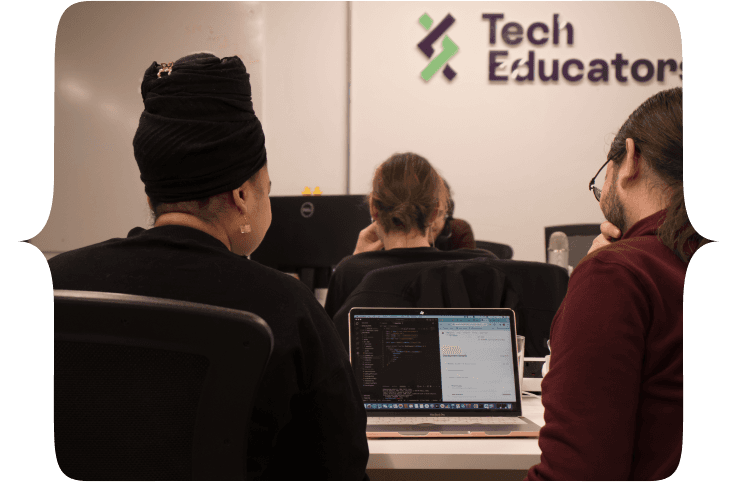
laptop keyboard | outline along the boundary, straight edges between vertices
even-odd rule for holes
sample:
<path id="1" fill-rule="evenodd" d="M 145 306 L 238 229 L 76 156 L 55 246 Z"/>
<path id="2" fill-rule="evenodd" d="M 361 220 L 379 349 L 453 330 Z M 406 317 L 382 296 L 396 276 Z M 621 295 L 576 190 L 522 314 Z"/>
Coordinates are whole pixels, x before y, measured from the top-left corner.
<path id="1" fill-rule="evenodd" d="M 516 417 L 369 417 L 367 421 L 367 425 L 413 425 L 424 424 L 447 425 L 459 425 L 480 424 L 489 425 L 493 424 L 514 425 L 526 425 L 526 422 Z"/>

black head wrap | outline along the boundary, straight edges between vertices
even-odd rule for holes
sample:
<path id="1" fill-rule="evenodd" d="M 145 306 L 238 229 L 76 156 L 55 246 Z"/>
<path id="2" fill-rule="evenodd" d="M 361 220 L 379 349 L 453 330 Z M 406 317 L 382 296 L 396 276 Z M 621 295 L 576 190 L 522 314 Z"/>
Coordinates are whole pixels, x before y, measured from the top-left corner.
<path id="1" fill-rule="evenodd" d="M 261 124 L 254 113 L 248 73 L 242 61 L 236 56 L 221 59 L 211 54 L 199 53 L 184 57 L 174 62 L 170 72 L 159 73 L 162 66 L 155 62 L 146 70 L 141 87 L 144 107 L 133 142 L 134 153 L 148 197 L 160 202 L 175 202 L 206 198 L 239 187 L 266 163 L 265 140 Z"/>

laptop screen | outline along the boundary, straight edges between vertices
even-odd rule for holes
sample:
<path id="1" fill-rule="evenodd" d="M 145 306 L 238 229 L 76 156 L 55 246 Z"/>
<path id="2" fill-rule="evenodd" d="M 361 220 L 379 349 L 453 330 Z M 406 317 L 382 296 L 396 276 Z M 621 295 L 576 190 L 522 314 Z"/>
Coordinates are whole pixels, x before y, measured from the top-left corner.
<path id="1" fill-rule="evenodd" d="M 439 412 L 482 412 L 499 411 L 509 414 L 520 411 L 515 344 L 515 330 L 514 313 L 508 309 L 450 309 L 354 308 L 350 315 L 351 363 L 367 410 Z"/>

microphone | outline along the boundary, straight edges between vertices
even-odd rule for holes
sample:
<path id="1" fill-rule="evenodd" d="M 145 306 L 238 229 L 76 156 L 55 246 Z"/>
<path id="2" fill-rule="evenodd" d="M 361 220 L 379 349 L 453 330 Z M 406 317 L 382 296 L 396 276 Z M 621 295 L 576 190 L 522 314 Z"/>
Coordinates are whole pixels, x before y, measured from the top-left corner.
<path id="1" fill-rule="evenodd" d="M 568 271 L 569 261 L 569 244 L 567 236 L 565 233 L 558 231 L 552 234 L 549 241 L 549 245 L 547 249 L 547 262 L 550 264 L 554 264 L 564 268 Z"/>

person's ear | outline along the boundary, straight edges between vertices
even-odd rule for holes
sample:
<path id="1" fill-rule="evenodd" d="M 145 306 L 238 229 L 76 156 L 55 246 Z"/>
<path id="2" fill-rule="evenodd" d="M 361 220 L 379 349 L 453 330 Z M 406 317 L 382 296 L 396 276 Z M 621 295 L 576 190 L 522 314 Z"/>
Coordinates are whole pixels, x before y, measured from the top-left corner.
<path id="1" fill-rule="evenodd" d="M 378 220 L 378 216 L 379 216 L 378 210 L 375 206 L 373 200 L 373 196 L 369 194 L 369 205 L 370 215 L 373 221 L 374 221 Z"/>
<path id="2" fill-rule="evenodd" d="M 235 206 L 240 212 L 243 216 L 247 211 L 247 200 L 252 194 L 249 189 L 248 180 L 244 184 L 237 188 L 232 191 L 232 200 Z"/>
<path id="3" fill-rule="evenodd" d="M 441 213 L 441 211 L 439 207 L 437 207 L 431 211 L 428 217 L 427 223 L 429 228 L 433 227 L 432 226 L 437 220 Z"/>
<path id="4" fill-rule="evenodd" d="M 377 209 L 376 209 L 372 207 L 370 211 L 370 213 L 372 221 L 378 221 L 379 214 Z"/>
<path id="5" fill-rule="evenodd" d="M 628 187 L 632 184 L 637 182 L 643 177 L 643 168 L 642 159 L 639 153 L 637 153 L 633 139 L 627 137 L 626 142 L 626 154 L 625 158 L 618 168 L 618 179 L 622 187 Z"/>

